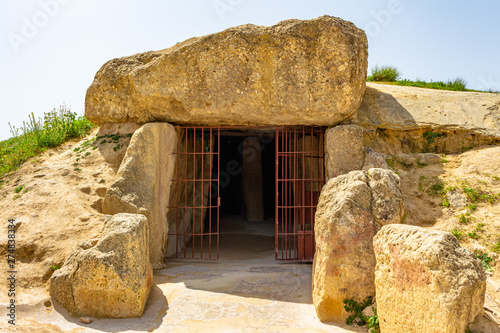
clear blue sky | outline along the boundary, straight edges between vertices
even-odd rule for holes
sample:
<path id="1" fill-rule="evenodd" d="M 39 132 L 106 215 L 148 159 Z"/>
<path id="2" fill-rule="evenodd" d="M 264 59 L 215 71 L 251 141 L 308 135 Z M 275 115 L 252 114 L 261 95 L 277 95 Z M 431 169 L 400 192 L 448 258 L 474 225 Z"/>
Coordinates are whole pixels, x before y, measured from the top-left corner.
<path id="1" fill-rule="evenodd" d="M 19 127 L 32 111 L 39 116 L 64 102 L 79 114 L 83 114 L 85 93 L 98 69 L 109 59 L 146 51 L 163 49 L 191 37 L 217 32 L 229 27 L 249 23 L 260 25 L 271 25 L 288 18 L 309 19 L 327 14 L 351 21 L 366 31 L 369 39 L 369 66 L 389 64 L 397 66 L 407 79 L 445 80 L 463 77 L 468 83 L 469 88 L 500 90 L 500 19 L 500 0 L 467 1 L 463 0 L 303 0 L 108 0 L 3 0 L 0 4 L 0 140 L 10 137 L 8 121 Z"/>

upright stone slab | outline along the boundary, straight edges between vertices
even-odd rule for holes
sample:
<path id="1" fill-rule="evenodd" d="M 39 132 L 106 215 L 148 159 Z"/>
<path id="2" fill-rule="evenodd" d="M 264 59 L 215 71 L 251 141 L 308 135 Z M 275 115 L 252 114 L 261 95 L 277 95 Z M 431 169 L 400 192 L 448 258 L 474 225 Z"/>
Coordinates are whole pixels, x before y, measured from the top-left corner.
<path id="1" fill-rule="evenodd" d="M 344 309 L 344 300 L 353 299 L 358 302 L 362 302 L 370 296 L 375 296 L 375 287 L 374 274 L 376 262 L 373 247 L 373 238 L 383 224 L 392 223 L 400 223 L 404 212 L 399 177 L 393 171 L 382 169 L 371 169 L 367 171 L 354 171 L 329 180 L 322 190 L 317 208 L 315 219 L 315 230 L 316 250 L 313 266 L 313 302 L 319 319 L 323 321 L 344 322 L 349 314 Z"/>
<path id="2" fill-rule="evenodd" d="M 355 171 L 330 180 L 323 188 L 317 208 L 315 219 L 315 233 L 316 249 L 313 268 L 313 301 L 318 317 L 321 321 L 343 322 L 348 315 L 342 306 L 345 299 L 354 299 L 359 301 L 375 295 L 374 275 L 375 259 L 372 244 L 372 240 L 378 230 L 378 226 L 374 221 L 370 211 L 371 199 L 371 191 L 368 185 L 368 177 L 364 171 Z"/>
<path id="3" fill-rule="evenodd" d="M 247 221 L 257 222 L 264 221 L 263 185 L 262 156 L 259 137 L 249 137 L 244 139 L 243 143 L 242 170 L 243 192 L 246 210 Z"/>
<path id="4" fill-rule="evenodd" d="M 405 332 L 409 333 L 432 332 L 441 332 L 446 333 L 465 332 L 467 325 L 483 312 L 486 284 L 486 277 L 481 263 L 472 252 L 460 246 L 457 240 L 451 233 L 406 225 L 388 225 L 383 227 L 374 240 L 374 248 L 377 262 L 375 277 L 378 315 L 382 332 Z"/>
<path id="5" fill-rule="evenodd" d="M 175 158 L 173 153 L 177 147 L 177 135 L 173 126 L 166 123 L 151 123 L 143 126 L 134 133 L 122 163 L 118 171 L 114 182 L 107 191 L 103 203 L 103 213 L 112 215 L 120 213 L 144 214 L 148 219 L 149 227 L 149 252 L 151 262 L 154 268 L 162 268 L 167 241 L 168 228 L 167 217 L 171 183 L 175 167 Z"/>
<path id="6" fill-rule="evenodd" d="M 219 126 L 224 125 L 320 125 L 331 126 L 353 117 L 360 105 L 366 85 L 368 48 L 366 34 L 350 22 L 330 16 L 325 16 L 312 20 L 287 20 L 270 27 L 264 27 L 247 24 L 210 35 L 190 39 L 164 50 L 138 54 L 109 61 L 98 72 L 86 95 L 85 116 L 96 124 L 123 122 L 135 122 L 142 123 L 163 121 L 180 124 Z"/>
<path id="7" fill-rule="evenodd" d="M 326 174 L 327 180 L 356 170 L 362 170 L 365 162 L 365 149 L 363 143 L 363 129 L 356 125 L 344 125 L 330 128 L 325 132 L 325 152 Z"/>
<path id="8" fill-rule="evenodd" d="M 141 317 L 152 284 L 153 276 L 152 270 L 149 260 L 148 240 L 149 236 L 147 219 L 143 215 L 131 214 L 118 214 L 107 218 L 101 239 L 94 245 L 89 241 L 82 242 L 70 255 L 61 269 L 55 271 L 50 280 L 50 293 L 53 298 L 69 311 L 81 316 L 120 318 Z"/>

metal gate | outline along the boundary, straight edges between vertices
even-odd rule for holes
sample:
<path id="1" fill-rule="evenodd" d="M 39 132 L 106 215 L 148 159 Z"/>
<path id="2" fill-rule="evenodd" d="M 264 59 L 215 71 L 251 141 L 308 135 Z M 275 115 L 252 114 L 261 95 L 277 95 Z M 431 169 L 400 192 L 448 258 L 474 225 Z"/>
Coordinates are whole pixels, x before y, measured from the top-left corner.
<path id="1" fill-rule="evenodd" d="M 198 127 L 177 127 L 178 137 L 178 145 L 176 153 L 176 168 L 172 185 L 174 189 L 171 195 L 168 215 L 169 227 L 167 255 L 172 258 L 219 260 L 219 213 L 220 199 L 219 195 L 220 145 L 220 128 Z"/>
<path id="2" fill-rule="evenodd" d="M 324 172 L 324 128 L 308 126 L 295 128 L 276 129 L 276 168 L 275 172 L 276 182 L 275 244 L 275 254 L 276 260 L 291 261 L 312 261 L 315 249 L 314 232 L 314 218 L 320 192 L 325 181 Z"/>

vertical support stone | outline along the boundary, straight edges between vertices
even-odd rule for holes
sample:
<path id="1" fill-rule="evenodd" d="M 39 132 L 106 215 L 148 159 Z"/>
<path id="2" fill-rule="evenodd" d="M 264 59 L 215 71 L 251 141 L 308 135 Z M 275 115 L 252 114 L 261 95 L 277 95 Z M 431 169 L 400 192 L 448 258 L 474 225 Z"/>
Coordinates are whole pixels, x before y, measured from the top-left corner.
<path id="1" fill-rule="evenodd" d="M 243 144 L 243 191 L 246 209 L 247 221 L 259 222 L 264 220 L 263 189 L 262 153 L 261 152 L 260 139 L 257 137 L 249 137 L 244 139 Z"/>
<path id="2" fill-rule="evenodd" d="M 113 215 L 119 213 L 143 214 L 147 217 L 149 226 L 149 247 L 150 261 L 154 268 L 162 268 L 168 233 L 167 217 L 171 183 L 175 167 L 175 158 L 173 154 L 177 146 L 177 136 L 174 127 L 167 123 L 150 123 L 143 126 L 134 133 L 122 163 L 119 168 L 114 182 L 107 191 L 103 204 L 103 213 Z"/>
<path id="3" fill-rule="evenodd" d="M 363 144 L 363 129 L 356 125 L 343 125 L 330 128 L 325 132 L 325 164 L 326 174 L 327 180 L 356 170 L 362 170 L 365 162 L 365 150 Z"/>

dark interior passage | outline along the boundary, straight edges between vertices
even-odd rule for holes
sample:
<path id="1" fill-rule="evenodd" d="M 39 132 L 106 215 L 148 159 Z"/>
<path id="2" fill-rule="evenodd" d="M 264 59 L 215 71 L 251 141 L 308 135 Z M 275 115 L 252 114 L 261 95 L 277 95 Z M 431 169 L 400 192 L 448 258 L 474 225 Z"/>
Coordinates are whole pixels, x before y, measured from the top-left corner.
<path id="1" fill-rule="evenodd" d="M 247 252 L 260 253 L 264 251 L 272 252 L 274 248 L 275 182 L 275 144 L 274 131 L 257 133 L 249 132 L 227 132 L 221 133 L 220 142 L 220 168 L 218 163 L 214 163 L 213 174 L 217 174 L 217 167 L 220 178 L 219 191 L 220 201 L 220 245 L 221 253 L 233 253 L 227 249 L 239 250 L 243 249 Z M 212 205 L 217 205 L 217 196 L 211 198 Z M 251 211 L 254 209 L 259 212 Z"/>

